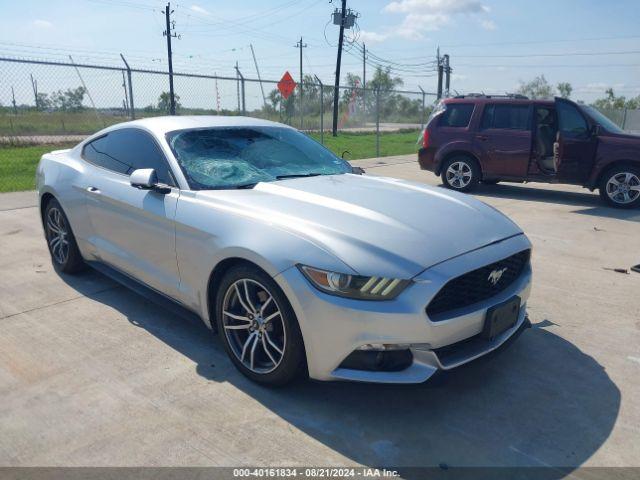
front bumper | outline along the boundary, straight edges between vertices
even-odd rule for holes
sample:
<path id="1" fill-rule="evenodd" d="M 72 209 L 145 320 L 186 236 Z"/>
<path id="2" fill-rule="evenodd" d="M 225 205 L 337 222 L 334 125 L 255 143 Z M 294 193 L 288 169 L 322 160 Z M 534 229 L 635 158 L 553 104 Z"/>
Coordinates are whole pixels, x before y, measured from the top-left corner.
<path id="1" fill-rule="evenodd" d="M 487 300 L 451 311 L 434 322 L 426 315 L 426 307 L 439 290 L 451 279 L 470 271 L 492 263 L 531 247 L 530 243 L 523 234 L 502 241 L 451 259 L 431 267 L 414 278 L 415 282 L 394 300 L 382 302 L 355 300 L 327 295 L 314 288 L 294 266 L 274 277 L 290 300 L 298 319 L 304 340 L 310 377 L 319 380 L 344 380 L 391 383 L 420 383 L 426 380 L 438 370 L 447 370 L 471 361 L 496 349 L 527 325 L 526 306 L 531 286 L 531 268 L 528 264 L 523 272 L 509 287 Z M 367 344 L 408 345 L 413 357 L 411 364 L 401 371 L 376 371 L 342 368 L 341 364 L 352 352 Z M 490 341 L 476 341 L 483 327 L 487 309 L 514 296 L 521 298 L 520 314 L 516 324 Z"/>

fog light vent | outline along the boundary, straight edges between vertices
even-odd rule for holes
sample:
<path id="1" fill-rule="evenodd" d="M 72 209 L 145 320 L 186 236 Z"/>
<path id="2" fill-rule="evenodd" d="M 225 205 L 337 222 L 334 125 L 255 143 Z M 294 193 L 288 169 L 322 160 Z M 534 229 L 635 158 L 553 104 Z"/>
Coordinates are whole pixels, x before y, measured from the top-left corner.
<path id="1" fill-rule="evenodd" d="M 341 363 L 340 368 L 370 371 L 383 371 L 388 372 L 401 371 L 407 368 L 412 364 L 413 356 L 410 350 L 405 346 L 377 344 L 373 344 L 363 346 L 353 352 Z M 403 347 L 401 348 L 386 348 L 388 347 Z M 367 349 L 366 347 L 373 347 Z"/>

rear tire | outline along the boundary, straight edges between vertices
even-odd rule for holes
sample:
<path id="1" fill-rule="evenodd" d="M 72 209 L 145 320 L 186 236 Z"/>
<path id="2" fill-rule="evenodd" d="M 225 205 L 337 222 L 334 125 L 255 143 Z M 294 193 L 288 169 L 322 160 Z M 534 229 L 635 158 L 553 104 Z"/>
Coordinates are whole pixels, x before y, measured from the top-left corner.
<path id="1" fill-rule="evenodd" d="M 467 192 L 476 187 L 480 179 L 480 169 L 475 160 L 468 156 L 464 155 L 457 155 L 446 161 L 442 168 L 441 177 L 445 186 L 450 189 L 463 192 Z"/>
<path id="2" fill-rule="evenodd" d="M 216 319 L 218 331 L 228 355 L 238 370 L 248 378 L 258 383 L 274 386 L 281 386 L 291 382 L 306 371 L 306 356 L 301 332 L 295 315 L 285 295 L 273 279 L 263 271 L 251 265 L 239 265 L 226 272 L 220 283 L 216 298 Z"/>
<path id="3" fill-rule="evenodd" d="M 68 219 L 61 206 L 54 197 L 46 205 L 43 216 L 43 226 L 48 247 L 55 270 L 61 273 L 70 274 L 77 273 L 85 268 L 85 264 L 79 250 Z"/>
<path id="4" fill-rule="evenodd" d="M 619 166 L 611 169 L 602 176 L 599 187 L 599 192 L 600 196 L 604 202 L 613 207 L 627 209 L 640 207 L 640 168 L 633 166 Z"/>

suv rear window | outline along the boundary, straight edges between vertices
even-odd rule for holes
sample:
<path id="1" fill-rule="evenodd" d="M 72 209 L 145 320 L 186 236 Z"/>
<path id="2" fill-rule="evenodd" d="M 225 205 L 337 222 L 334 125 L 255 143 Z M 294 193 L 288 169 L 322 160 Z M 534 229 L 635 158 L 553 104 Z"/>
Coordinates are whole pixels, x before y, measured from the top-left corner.
<path id="1" fill-rule="evenodd" d="M 474 104 L 452 103 L 454 104 L 446 104 L 446 108 L 440 119 L 439 126 L 452 127 L 467 127 L 470 121 L 474 108 Z"/>
<path id="2" fill-rule="evenodd" d="M 481 129 L 486 129 L 490 128 L 499 129 L 522 130 L 530 130 L 530 113 L 528 105 L 491 104 L 485 105 L 481 123 Z"/>

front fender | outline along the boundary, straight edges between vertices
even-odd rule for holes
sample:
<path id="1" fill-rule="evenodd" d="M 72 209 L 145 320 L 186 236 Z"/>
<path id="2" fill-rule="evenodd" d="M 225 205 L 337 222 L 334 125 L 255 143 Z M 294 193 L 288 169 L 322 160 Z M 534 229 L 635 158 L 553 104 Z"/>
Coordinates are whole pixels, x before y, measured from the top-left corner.
<path id="1" fill-rule="evenodd" d="M 269 221 L 267 217 L 260 222 L 253 218 L 236 214 L 204 204 L 194 196 L 181 195 L 176 214 L 176 252 L 181 281 L 180 292 L 182 302 L 193 310 L 199 312 L 205 322 L 209 324 L 208 299 L 208 291 L 209 279 L 216 266 L 225 260 L 235 258 L 246 260 L 255 264 L 274 278 L 279 273 L 299 263 L 313 266 L 324 269 L 349 273 L 357 273 L 345 263 L 312 241 Z"/>

